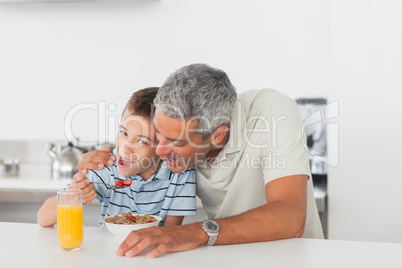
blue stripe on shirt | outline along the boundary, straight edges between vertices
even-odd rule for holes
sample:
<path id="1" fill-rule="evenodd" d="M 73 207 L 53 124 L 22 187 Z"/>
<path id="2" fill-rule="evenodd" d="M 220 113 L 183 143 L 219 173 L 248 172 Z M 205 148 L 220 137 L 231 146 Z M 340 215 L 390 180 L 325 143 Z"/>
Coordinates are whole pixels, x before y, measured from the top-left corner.
<path id="1" fill-rule="evenodd" d="M 102 204 L 102 208 L 100 220 L 100 225 L 103 226 L 102 220 L 106 215 L 110 216 L 122 214 L 124 212 L 132 212 L 142 214 L 147 214 L 160 216 L 163 220 L 168 215 L 181 216 L 192 215 L 196 215 L 196 206 L 195 171 L 193 167 L 181 173 L 174 173 L 169 170 L 165 162 L 163 162 L 158 173 L 145 181 L 138 175 L 131 176 L 127 178 L 118 173 L 116 165 L 99 170 L 89 170 L 87 176 L 90 181 L 98 182 L 101 181 L 107 184 L 114 184 L 117 179 L 131 179 L 132 183 L 129 187 L 118 189 L 113 189 L 101 184 L 94 184 L 97 194 L 96 199 Z"/>

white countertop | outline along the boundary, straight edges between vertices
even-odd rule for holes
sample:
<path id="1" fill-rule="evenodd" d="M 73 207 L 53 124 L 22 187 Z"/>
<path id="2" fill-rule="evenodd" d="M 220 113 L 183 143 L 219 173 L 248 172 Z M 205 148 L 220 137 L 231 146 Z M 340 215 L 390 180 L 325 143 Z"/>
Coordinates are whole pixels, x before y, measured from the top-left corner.
<path id="1" fill-rule="evenodd" d="M 80 250 L 75 252 L 66 252 L 60 249 L 57 240 L 57 227 L 43 228 L 35 224 L 0 222 L 0 236 L 4 242 L 0 243 L 1 261 L 4 266 L 11 267 L 73 267 L 77 268 L 82 267 L 177 267 L 188 266 L 193 268 L 198 267 L 273 267 L 277 268 L 286 267 L 306 267 L 310 268 L 321 267 L 329 268 L 333 267 L 340 268 L 355 267 L 373 268 L 384 267 L 391 268 L 402 267 L 402 244 L 309 239 L 291 239 L 268 242 L 209 247 L 203 246 L 191 251 L 165 254 L 155 259 L 147 259 L 144 253 L 134 258 L 118 257 L 114 254 L 123 239 L 111 235 L 105 228 L 93 227 L 84 227 L 84 241 Z"/>

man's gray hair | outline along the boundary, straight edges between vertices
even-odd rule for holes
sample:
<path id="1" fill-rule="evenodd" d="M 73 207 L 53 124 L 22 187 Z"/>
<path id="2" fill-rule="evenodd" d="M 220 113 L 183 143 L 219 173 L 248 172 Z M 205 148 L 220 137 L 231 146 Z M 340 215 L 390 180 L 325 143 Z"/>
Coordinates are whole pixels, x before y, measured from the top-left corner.
<path id="1" fill-rule="evenodd" d="M 170 75 L 159 90 L 154 101 L 155 107 L 160 111 L 170 117 L 182 119 L 197 119 L 199 123 L 195 132 L 203 134 L 204 140 L 208 137 L 220 126 L 229 124 L 231 115 L 233 111 L 237 96 L 235 88 L 230 81 L 226 73 L 218 69 L 213 68 L 205 64 L 192 64 L 181 68 Z"/>

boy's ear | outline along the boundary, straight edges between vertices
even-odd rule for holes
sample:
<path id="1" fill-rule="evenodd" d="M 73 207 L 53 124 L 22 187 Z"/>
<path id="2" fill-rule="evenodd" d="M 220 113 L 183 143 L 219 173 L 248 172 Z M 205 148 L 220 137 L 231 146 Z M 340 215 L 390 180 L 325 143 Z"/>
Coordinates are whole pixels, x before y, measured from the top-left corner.
<path id="1" fill-rule="evenodd" d="M 223 145 L 222 143 L 225 139 L 228 133 L 229 129 L 229 127 L 224 125 L 221 125 L 215 130 L 211 137 L 211 143 L 214 145 Z"/>

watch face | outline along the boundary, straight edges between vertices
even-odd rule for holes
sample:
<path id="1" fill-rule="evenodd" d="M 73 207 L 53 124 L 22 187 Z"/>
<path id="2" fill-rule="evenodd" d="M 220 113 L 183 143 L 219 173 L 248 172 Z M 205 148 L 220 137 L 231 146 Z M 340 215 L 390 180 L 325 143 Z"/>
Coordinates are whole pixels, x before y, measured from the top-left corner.
<path id="1" fill-rule="evenodd" d="M 217 231 L 218 230 L 218 226 L 219 225 L 215 224 L 216 223 L 212 221 L 208 221 L 207 223 L 206 221 L 206 225 L 209 230 L 213 231 Z"/>

